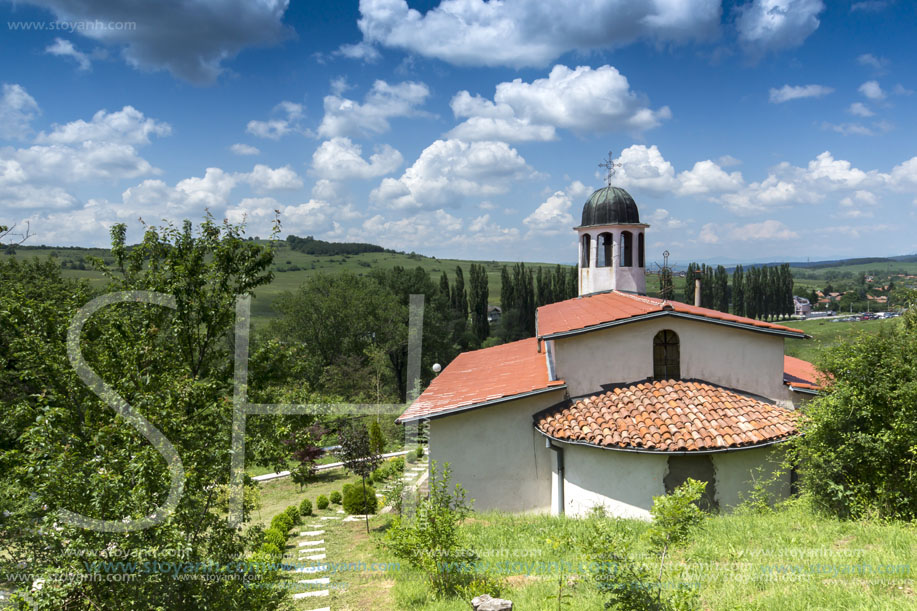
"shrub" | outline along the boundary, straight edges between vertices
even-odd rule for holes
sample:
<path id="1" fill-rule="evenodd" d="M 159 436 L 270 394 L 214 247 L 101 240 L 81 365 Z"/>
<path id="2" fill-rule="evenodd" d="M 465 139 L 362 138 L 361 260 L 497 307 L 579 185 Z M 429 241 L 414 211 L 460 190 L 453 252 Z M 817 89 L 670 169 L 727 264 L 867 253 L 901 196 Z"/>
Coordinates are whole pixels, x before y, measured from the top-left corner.
<path id="1" fill-rule="evenodd" d="M 264 543 L 273 545 L 282 550 L 285 547 L 287 540 L 286 534 L 275 528 L 269 528 L 264 534 Z"/>
<path id="2" fill-rule="evenodd" d="M 389 468 L 392 473 L 403 473 L 405 466 L 405 459 L 403 456 L 399 456 L 392 459 L 388 462 Z"/>
<path id="3" fill-rule="evenodd" d="M 329 499 L 324 495 L 320 495 L 317 499 L 316 503 L 316 507 L 321 510 L 326 509 L 329 505 Z"/>
<path id="4" fill-rule="evenodd" d="M 285 512 L 292 520 L 294 526 L 301 524 L 301 520 L 299 508 L 295 505 L 291 505 L 286 508 Z"/>
<path id="5" fill-rule="evenodd" d="M 373 471 L 369 479 L 370 479 L 375 482 L 381 482 L 384 478 L 384 476 L 381 470 L 381 468 L 380 468 Z"/>
<path id="6" fill-rule="evenodd" d="M 405 457 L 407 463 L 409 464 L 413 464 L 417 459 L 416 453 L 414 452 L 409 452 Z"/>
<path id="7" fill-rule="evenodd" d="M 282 513 L 275 516 L 274 517 L 271 522 L 271 527 L 276 529 L 285 534 L 293 527 L 292 520 L 287 513 Z"/>
<path id="8" fill-rule="evenodd" d="M 343 499 L 343 506 L 345 511 L 350 514 L 373 514 L 377 512 L 378 502 L 375 489 L 367 484 L 364 497 L 364 487 L 360 484 L 355 484 L 345 488 Z"/>
<path id="9" fill-rule="evenodd" d="M 301 503 L 299 508 L 301 516 L 311 516 L 313 512 L 311 499 L 304 498 Z"/>
<path id="10" fill-rule="evenodd" d="M 330 502 L 333 504 L 342 504 L 342 496 L 341 492 L 337 491 L 333 491 L 330 495 Z"/>
<path id="11" fill-rule="evenodd" d="M 601 592 L 610 596 L 604 607 L 637 611 L 678 611 L 698 608 L 697 589 L 685 583 L 665 580 L 664 565 L 671 548 L 684 544 L 705 515 L 697 505 L 705 490 L 706 484 L 689 478 L 669 495 L 655 497 L 651 511 L 653 522 L 647 533 L 653 551 L 659 558 L 658 569 L 652 568 L 644 558 L 634 559 L 628 553 L 620 521 L 611 521 L 597 517 L 591 518 L 593 534 L 586 538 L 586 550 L 592 562 L 592 576 Z"/>
<path id="12" fill-rule="evenodd" d="M 424 454 L 424 450 L 423 446 L 418 446 L 416 449 L 415 453 L 417 458 L 421 458 Z"/>
<path id="13" fill-rule="evenodd" d="M 282 558 L 282 552 L 275 544 L 265 543 L 259 548 L 259 552 L 264 555 L 269 557 L 273 562 L 279 562 Z"/>
<path id="14" fill-rule="evenodd" d="M 827 388 L 805 406 L 805 417 L 800 424 L 800 434 L 790 442 L 793 450 L 788 457 L 799 465 L 803 490 L 810 493 L 818 507 L 842 518 L 858 518 L 872 514 L 906 520 L 917 519 L 917 479 L 914 475 L 917 452 L 917 352 L 917 308 L 911 307 L 901 322 L 878 334 L 860 334 L 849 342 L 837 344 L 824 351 L 818 364 L 828 380 Z M 913 293 L 902 298 L 917 296 Z"/>
<path id="15" fill-rule="evenodd" d="M 473 564 L 476 559 L 475 553 L 461 545 L 460 534 L 460 525 L 471 512 L 470 501 L 466 501 L 465 490 L 458 484 L 453 490 L 449 489 L 450 470 L 447 463 L 439 474 L 435 461 L 431 466 L 428 497 L 419 501 L 413 519 L 401 516 L 395 518 L 385 536 L 385 546 L 397 557 L 403 559 L 426 574 L 437 595 L 452 595 L 464 585 L 475 580 L 476 575 L 454 570 L 454 566 L 468 566 L 461 563 Z"/>
<path id="16" fill-rule="evenodd" d="M 380 426 L 378 420 L 374 420 L 371 424 L 368 432 L 371 452 L 375 454 L 381 454 L 384 452 L 385 444 L 385 438 Z"/>

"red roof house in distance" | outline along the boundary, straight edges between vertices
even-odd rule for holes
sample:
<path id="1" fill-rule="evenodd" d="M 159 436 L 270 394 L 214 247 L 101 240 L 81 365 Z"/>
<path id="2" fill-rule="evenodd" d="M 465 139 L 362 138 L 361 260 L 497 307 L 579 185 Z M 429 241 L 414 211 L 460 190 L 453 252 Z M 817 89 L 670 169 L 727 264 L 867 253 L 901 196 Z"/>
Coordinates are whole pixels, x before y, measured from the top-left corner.
<path id="1" fill-rule="evenodd" d="M 724 510 L 739 504 L 758 466 L 772 471 L 780 459 L 781 443 L 796 434 L 797 409 L 821 384 L 810 363 L 784 356 L 785 339 L 808 337 L 799 329 L 645 295 L 645 229 L 634 201 L 625 190 L 609 186 L 594 192 L 584 206 L 579 235 L 579 297 L 537 309 L 536 337 L 458 355 L 398 419 L 400 423 L 429 422 L 430 459 L 451 465 L 453 481 L 463 484 L 478 509 L 582 515 L 599 505 L 615 516 L 648 518 L 653 497 L 668 492 L 690 477 L 708 482 L 705 504 Z M 776 496 L 790 494 L 791 479 L 787 474 L 773 484 Z"/>

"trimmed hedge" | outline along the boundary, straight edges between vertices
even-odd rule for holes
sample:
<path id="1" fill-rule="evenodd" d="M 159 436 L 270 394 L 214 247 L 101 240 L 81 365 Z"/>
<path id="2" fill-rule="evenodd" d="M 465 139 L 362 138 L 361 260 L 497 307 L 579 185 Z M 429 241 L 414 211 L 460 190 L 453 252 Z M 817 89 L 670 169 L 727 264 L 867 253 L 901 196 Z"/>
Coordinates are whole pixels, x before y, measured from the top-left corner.
<path id="1" fill-rule="evenodd" d="M 299 509 L 301 516 L 311 516 L 313 512 L 311 499 L 304 498 L 300 504 Z"/>
<path id="2" fill-rule="evenodd" d="M 276 546 L 279 549 L 283 549 L 286 544 L 287 538 L 286 534 L 275 528 L 270 528 L 264 532 L 264 543 Z"/>
<path id="3" fill-rule="evenodd" d="M 318 509 L 322 510 L 326 509 L 329 505 L 329 499 L 324 495 L 320 495 L 316 501 L 316 505 Z"/>
<path id="4" fill-rule="evenodd" d="M 273 517 L 271 523 L 271 527 L 276 529 L 285 534 L 293 527 L 292 518 L 286 513 L 281 513 Z"/>
<path id="5" fill-rule="evenodd" d="M 300 510 L 296 505 L 292 505 L 286 508 L 285 512 L 293 521 L 293 526 L 297 525 L 301 523 Z"/>
<path id="6" fill-rule="evenodd" d="M 352 484 L 344 487 L 343 506 L 346 512 L 350 514 L 375 514 L 378 507 L 378 502 L 375 489 L 371 486 L 367 485 L 365 491 L 365 498 L 362 484 Z"/>
<path id="7" fill-rule="evenodd" d="M 341 504 L 342 502 L 342 496 L 341 492 L 337 491 L 333 491 L 330 495 L 330 502 L 334 504 Z"/>

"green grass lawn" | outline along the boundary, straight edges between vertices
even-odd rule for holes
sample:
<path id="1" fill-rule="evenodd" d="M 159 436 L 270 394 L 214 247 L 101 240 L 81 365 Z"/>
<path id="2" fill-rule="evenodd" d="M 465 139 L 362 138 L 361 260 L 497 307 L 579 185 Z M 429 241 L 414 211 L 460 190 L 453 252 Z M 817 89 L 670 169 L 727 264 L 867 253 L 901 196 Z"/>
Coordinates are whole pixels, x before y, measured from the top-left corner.
<path id="1" fill-rule="evenodd" d="M 749 609 L 803 610 L 808 609 L 917 609 L 913 571 L 917 564 L 917 529 L 904 523 L 844 522 L 816 515 L 799 501 L 778 512 L 762 515 L 731 515 L 710 517 L 687 547 L 672 554 L 663 579 L 699 584 L 701 608 L 716 610 Z M 564 609 L 602 609 L 604 599 L 579 564 L 589 561 L 579 547 L 590 531 L 584 519 L 492 513 L 475 514 L 461 530 L 480 559 L 489 561 L 492 574 L 503 576 L 506 586 L 500 596 L 513 600 L 517 609 L 555 610 L 559 576 L 565 592 L 571 595 Z M 434 600 L 422 575 L 402 564 L 400 570 L 356 572 L 331 578 L 344 586 L 334 592 L 333 608 L 370 610 L 417 609 L 428 611 L 456 611 L 468 609 L 468 601 L 457 599 Z M 372 535 L 368 540 L 362 523 L 342 524 L 333 544 L 334 556 L 344 562 L 397 561 L 378 547 L 389 518 L 382 516 L 373 518 Z M 639 521 L 619 521 L 636 557 L 646 550 L 642 534 L 648 525 Z M 549 538 L 560 538 L 565 544 L 558 550 L 547 542 Z M 645 561 L 655 566 L 658 560 L 644 554 Z M 559 570 L 566 563 L 562 577 Z"/>
<path id="2" fill-rule="evenodd" d="M 329 496 L 334 490 L 341 491 L 345 484 L 359 482 L 360 478 L 349 473 L 342 468 L 336 468 L 316 473 L 302 489 L 288 477 L 273 480 L 259 484 L 260 496 L 260 507 L 253 512 L 252 524 L 260 524 L 266 527 L 274 516 L 294 504 L 299 505 L 303 498 L 310 498 L 316 515 L 337 515 L 336 511 L 341 506 L 331 504 L 327 510 L 323 511 L 316 508 L 316 498 L 321 495 Z"/>
<path id="3" fill-rule="evenodd" d="M 894 325 L 899 324 L 900 318 L 851 322 L 833 322 L 829 320 L 815 319 L 803 321 L 789 321 L 782 324 L 799 329 L 812 336 L 810 340 L 790 339 L 785 340 L 785 354 L 815 363 L 820 352 L 826 348 L 839 342 L 851 339 L 859 333 L 877 333 Z"/>

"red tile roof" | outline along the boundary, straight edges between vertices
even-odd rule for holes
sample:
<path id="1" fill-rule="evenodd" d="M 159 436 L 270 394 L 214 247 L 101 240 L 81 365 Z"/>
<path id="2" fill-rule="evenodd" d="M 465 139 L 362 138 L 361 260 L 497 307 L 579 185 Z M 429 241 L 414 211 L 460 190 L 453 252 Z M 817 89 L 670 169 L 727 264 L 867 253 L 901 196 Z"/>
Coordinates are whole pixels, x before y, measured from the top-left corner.
<path id="1" fill-rule="evenodd" d="M 535 416 L 535 426 L 545 434 L 560 441 L 577 442 L 613 449 L 638 449 L 662 452 L 718 450 L 755 446 L 783 439 L 796 434 L 796 412 L 749 397 L 705 382 L 678 380 L 645 381 L 616 388 L 602 394 L 572 401 L 564 406 L 555 407 Z"/>
<path id="2" fill-rule="evenodd" d="M 460 354 L 436 377 L 421 395 L 399 418 L 397 422 L 410 421 L 470 408 L 479 405 L 507 399 L 530 392 L 564 387 L 564 380 L 549 381 L 545 353 L 538 351 L 538 343 L 534 337 L 506 344 Z"/>
<path id="3" fill-rule="evenodd" d="M 801 388 L 813 390 L 818 390 L 824 387 L 824 381 L 823 376 L 819 374 L 814 366 L 810 362 L 797 358 L 785 355 L 784 360 L 784 383 L 791 386 Z"/>
<path id="4" fill-rule="evenodd" d="M 537 331 L 539 338 L 579 330 L 584 330 L 604 324 L 657 313 L 669 312 L 677 314 L 703 317 L 709 319 L 713 322 L 735 323 L 768 331 L 800 337 L 806 337 L 803 331 L 776 324 L 689 305 L 675 301 L 667 301 L 616 291 L 612 291 L 574 298 L 540 307 L 537 312 Z"/>

